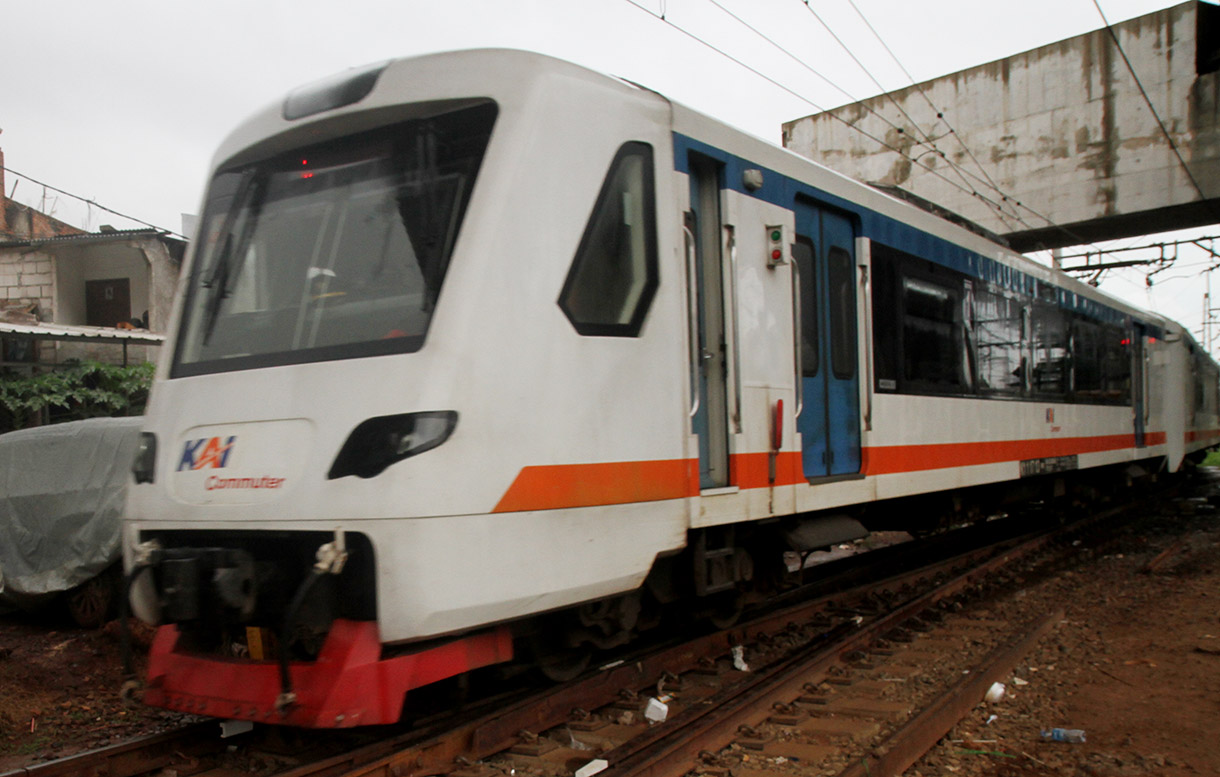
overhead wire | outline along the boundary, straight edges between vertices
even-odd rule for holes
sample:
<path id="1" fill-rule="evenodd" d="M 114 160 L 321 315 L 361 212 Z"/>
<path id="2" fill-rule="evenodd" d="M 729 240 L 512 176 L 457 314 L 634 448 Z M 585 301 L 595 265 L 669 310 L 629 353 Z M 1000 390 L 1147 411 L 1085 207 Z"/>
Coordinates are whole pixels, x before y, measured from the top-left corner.
<path id="1" fill-rule="evenodd" d="M 814 67 L 810 65 L 792 52 L 782 46 L 768 35 L 741 18 L 721 4 L 719 0 L 707 0 L 710 2 L 724 13 L 743 26 L 775 48 L 781 51 L 799 66 L 804 68 L 827 83 L 831 87 L 851 100 L 857 105 L 864 106 L 866 110 L 883 122 L 884 122 L 896 132 L 900 134 L 906 134 L 905 128 L 899 126 L 893 122 L 888 120 L 887 116 L 882 116 L 880 112 L 866 102 L 860 100 L 848 90 L 841 87 L 830 78 L 821 73 L 816 71 Z M 930 135 L 924 134 L 927 141 L 920 141 L 916 139 L 919 143 L 927 145 L 947 162 L 949 166 L 956 172 L 967 189 L 976 196 L 981 196 L 977 189 L 963 175 L 954 164 L 952 160 L 950 160 L 936 148 L 936 144 L 931 139 Z M 1002 206 L 997 212 L 997 216 L 1000 221 L 1004 222 L 1004 227 L 1013 228 L 1004 214 Z M 1016 213 L 1010 213 L 1010 217 L 1021 223 L 1025 228 L 1032 228 L 1029 224 L 1021 220 L 1021 216 Z M 838 41 L 838 38 L 830 27 L 827 27 L 825 22 L 822 22 L 822 26 L 826 27 L 826 30 L 831 33 L 832 37 Z M 843 50 L 847 50 L 849 56 L 855 61 L 855 56 L 845 45 Z M 914 120 L 911 120 L 910 116 L 906 116 L 913 126 L 918 129 L 917 125 Z M 867 72 L 863 64 L 856 60 L 856 63 Z M 814 13 L 814 17 L 821 22 L 821 18 Z M 931 170 L 931 167 L 924 166 L 926 170 Z M 839 45 L 843 45 L 842 41 L 839 41 Z M 898 111 L 902 111 L 902 107 L 899 107 Z M 877 88 L 881 88 L 880 83 Z M 915 157 L 916 161 L 920 157 Z M 875 78 L 873 83 L 876 83 Z M 893 149 L 893 146 L 888 147 Z M 903 114 L 905 117 L 905 110 Z"/>
<path id="2" fill-rule="evenodd" d="M 95 200 L 78 195 L 45 183 L 7 166 L 0 166 L 0 170 L 12 174 L 44 188 L 44 204 L 45 202 L 45 190 L 50 190 L 85 203 L 88 207 L 94 207 L 120 217 L 184 240 L 188 239 L 182 234 L 120 212 L 100 204 Z M 45 203 L 43 209 L 45 213 Z"/>
<path id="3" fill-rule="evenodd" d="M 717 53 L 820 112 L 827 113 L 833 118 L 885 148 L 893 151 L 930 174 L 941 179 L 951 186 L 980 199 L 996 210 L 1000 210 L 1000 205 L 984 195 L 975 193 L 931 167 L 908 155 L 903 150 L 892 145 L 870 133 L 855 126 L 841 117 L 833 115 L 812 99 L 779 81 L 677 24 L 642 5 L 636 0 L 625 0 L 628 4 L 671 27 L 676 31 Z"/>
<path id="4" fill-rule="evenodd" d="M 917 92 L 937 115 L 938 120 L 942 121 L 954 138 L 974 163 L 983 177 L 994 190 L 1002 193 L 1001 189 L 965 142 L 941 109 L 934 104 L 894 52 L 879 34 L 853 0 L 848 0 L 849 4 L 883 48 L 915 88 Z M 1045 218 L 1023 204 L 1019 201 L 1013 200 L 1017 206 L 1025 208 L 1041 218 Z M 878 83 L 878 88 L 884 88 Z"/>
<path id="5" fill-rule="evenodd" d="M 1094 245 L 1035 209 L 1015 198 L 1008 196 L 991 177 L 986 168 L 974 154 L 950 121 L 919 86 L 915 79 L 869 21 L 853 0 L 847 1 L 875 38 L 915 88 L 917 92 L 937 115 L 938 119 L 944 122 L 949 134 L 953 136 L 961 146 L 963 150 L 971 159 L 991 188 L 1001 196 L 1002 201 L 1009 202 L 1046 222 L 1047 226 L 1060 232 L 1074 241 L 1076 245 Z"/>
<path id="6" fill-rule="evenodd" d="M 907 134 L 905 129 L 891 121 L 866 102 L 862 101 L 830 78 L 814 68 L 798 56 L 724 6 L 717 0 L 707 1 L 770 45 L 784 54 L 801 67 L 819 78 L 853 102 L 863 107 L 899 134 Z M 937 148 L 929 135 L 921 130 L 916 123 L 899 105 L 899 109 L 912 125 L 924 135 L 926 141 L 915 141 L 922 145 L 927 145 L 949 164 L 958 174 L 966 188 L 976 197 L 980 196 L 978 191 L 946 156 Z M 861 68 L 867 70 L 826 24 L 810 8 L 810 11 Z M 997 213 L 997 217 L 1011 230 L 1012 226 L 1001 208 Z M 1019 214 L 1008 215 L 1027 228 L 1033 228 L 1020 218 Z"/>
<path id="7" fill-rule="evenodd" d="M 1115 46 L 1122 58 L 1142 97 L 1170 148 L 1201 200 L 1206 201 L 1207 199 L 1199 184 L 1183 158 L 1177 145 L 1165 126 L 1119 40 L 1116 32 L 1106 16 L 1097 0 L 1092 0 L 1093 4 L 1101 18 Z"/>
<path id="8" fill-rule="evenodd" d="M 870 70 L 812 6 L 809 0 L 801 0 L 806 9 L 822 26 L 841 48 L 910 124 L 914 130 L 924 137 L 923 142 L 952 168 L 967 186 L 973 189 L 974 185 L 967 180 L 967 175 L 987 186 L 1000 196 L 1002 202 L 1020 203 L 1008 196 L 990 176 L 946 119 L 943 112 L 934 105 L 923 90 L 911 79 L 916 92 L 926 101 L 937 117 L 948 129 L 947 135 L 953 135 L 966 153 L 982 173 L 982 177 L 967 171 L 941 150 L 931 132 L 923 129 L 894 95 L 882 85 Z M 869 29 L 899 66 L 906 73 L 905 69 L 860 11 L 853 7 Z M 1011 217 L 1027 228 L 1032 228 L 1017 212 L 1011 212 Z M 1010 226 L 1005 219 L 1006 226 Z"/>

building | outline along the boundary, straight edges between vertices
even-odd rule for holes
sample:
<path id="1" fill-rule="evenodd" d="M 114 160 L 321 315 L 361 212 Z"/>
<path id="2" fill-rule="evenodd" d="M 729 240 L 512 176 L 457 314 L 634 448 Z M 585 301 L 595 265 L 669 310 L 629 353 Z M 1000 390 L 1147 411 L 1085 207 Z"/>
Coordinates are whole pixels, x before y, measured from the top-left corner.
<path id="1" fill-rule="evenodd" d="M 104 225 L 98 232 L 86 232 L 6 197 L 3 156 L 0 150 L 0 337 L 4 338 L 0 362 L 9 367 L 25 364 L 54 365 L 81 358 L 125 364 L 128 360 L 156 360 L 152 349 L 163 340 L 186 242 L 157 229 L 118 230 Z"/>

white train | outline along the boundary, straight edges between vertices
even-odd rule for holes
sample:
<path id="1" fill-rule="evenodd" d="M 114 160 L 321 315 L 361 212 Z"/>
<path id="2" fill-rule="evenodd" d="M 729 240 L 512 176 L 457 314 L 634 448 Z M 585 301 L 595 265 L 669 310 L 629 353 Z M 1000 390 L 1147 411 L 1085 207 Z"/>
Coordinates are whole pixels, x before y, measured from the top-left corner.
<path id="1" fill-rule="evenodd" d="M 781 552 L 828 545 L 882 524 L 915 528 L 1019 494 L 1054 494 L 1178 466 L 1220 440 L 1216 367 L 1181 327 L 1044 268 L 976 234 L 628 83 L 536 54 L 483 49 L 387 62 L 297 90 L 240 126 L 220 147 L 152 396 L 127 511 L 125 548 L 134 612 L 160 627 L 149 661 L 148 702 L 210 715 L 315 726 L 348 726 L 397 720 L 407 690 L 532 650 L 554 675 L 579 669 L 586 647 L 612 647 L 680 605 L 731 619 L 747 589 L 763 595 L 785 573 Z"/>

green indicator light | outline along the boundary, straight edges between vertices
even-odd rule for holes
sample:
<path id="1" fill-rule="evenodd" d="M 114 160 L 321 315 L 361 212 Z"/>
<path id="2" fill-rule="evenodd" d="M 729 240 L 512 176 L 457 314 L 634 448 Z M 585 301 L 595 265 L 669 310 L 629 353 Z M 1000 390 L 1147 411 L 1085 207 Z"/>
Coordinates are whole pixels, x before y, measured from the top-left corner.
<path id="1" fill-rule="evenodd" d="M 771 239 L 774 241 L 779 241 L 782 236 L 781 232 L 778 230 L 774 230 L 771 234 Z"/>

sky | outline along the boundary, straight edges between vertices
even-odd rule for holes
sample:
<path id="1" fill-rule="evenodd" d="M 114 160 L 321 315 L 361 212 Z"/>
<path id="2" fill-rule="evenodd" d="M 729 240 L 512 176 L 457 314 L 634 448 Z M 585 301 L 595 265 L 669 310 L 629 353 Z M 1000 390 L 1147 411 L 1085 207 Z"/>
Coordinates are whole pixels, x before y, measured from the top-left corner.
<path id="1" fill-rule="evenodd" d="M 159 0 L 0 0 L 4 34 L 0 44 L 0 147 L 5 153 L 5 193 L 79 227 L 95 230 L 105 223 L 123 229 L 144 225 L 102 210 L 101 206 L 173 232 L 182 231 L 182 214 L 197 213 L 212 154 L 228 132 L 248 116 L 301 84 L 368 62 L 453 49 L 502 46 L 543 52 L 643 84 L 674 100 L 778 144 L 783 122 L 911 84 L 902 68 L 919 82 L 1103 27 L 1093 0 L 807 0 L 273 0 L 211 0 L 200 4 Z M 1100 288 L 1199 329 L 1208 256 L 1198 249 L 1185 251 L 1175 269 L 1156 276 L 1150 290 L 1141 271 L 1107 274 Z M 1112 24 L 1176 4 L 1170 0 L 1097 0 Z M 902 65 L 898 66 L 862 19 L 863 16 Z M 835 35 L 868 70 L 867 74 L 843 49 Z M 1220 234 L 1219 226 L 1191 235 Z"/>

